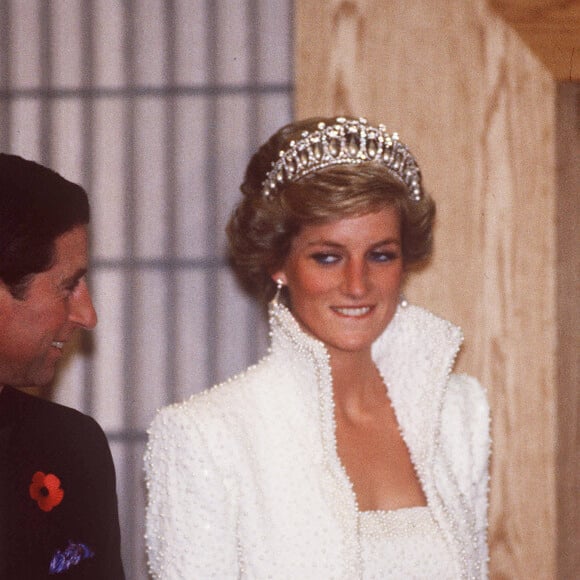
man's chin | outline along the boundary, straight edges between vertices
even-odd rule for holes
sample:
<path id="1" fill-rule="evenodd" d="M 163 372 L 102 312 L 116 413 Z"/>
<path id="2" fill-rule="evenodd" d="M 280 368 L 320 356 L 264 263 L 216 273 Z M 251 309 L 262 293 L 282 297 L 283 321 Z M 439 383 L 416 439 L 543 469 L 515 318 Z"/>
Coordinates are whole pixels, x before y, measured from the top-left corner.
<path id="1" fill-rule="evenodd" d="M 56 373 L 54 368 L 52 371 L 46 371 L 35 376 L 26 377 L 28 378 L 19 385 L 14 385 L 19 388 L 30 389 L 37 389 L 42 390 L 50 387 L 54 379 Z"/>
<path id="2" fill-rule="evenodd" d="M 45 389 L 50 387 L 51 383 L 50 380 L 49 382 L 41 384 L 32 384 L 14 385 L 10 385 L 15 387 L 16 388 L 24 390 L 32 390 L 36 389 L 40 390 Z"/>

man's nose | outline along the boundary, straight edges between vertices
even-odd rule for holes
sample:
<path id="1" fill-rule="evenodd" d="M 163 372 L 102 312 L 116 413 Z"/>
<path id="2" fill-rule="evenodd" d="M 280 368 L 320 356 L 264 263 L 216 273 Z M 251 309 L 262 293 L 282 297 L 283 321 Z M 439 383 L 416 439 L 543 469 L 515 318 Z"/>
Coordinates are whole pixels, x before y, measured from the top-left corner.
<path id="1" fill-rule="evenodd" d="M 81 279 L 72 303 L 69 317 L 72 322 L 85 329 L 90 330 L 96 326 L 97 322 L 97 316 L 85 278 Z"/>

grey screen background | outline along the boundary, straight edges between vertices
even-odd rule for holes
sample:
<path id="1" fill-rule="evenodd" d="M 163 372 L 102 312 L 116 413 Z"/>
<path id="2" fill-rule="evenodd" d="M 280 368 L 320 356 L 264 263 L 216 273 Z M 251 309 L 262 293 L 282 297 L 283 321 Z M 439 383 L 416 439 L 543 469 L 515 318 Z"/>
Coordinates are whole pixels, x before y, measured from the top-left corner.
<path id="1" fill-rule="evenodd" d="M 232 375 L 258 359 L 267 347 L 267 334 L 261 311 L 239 290 L 226 264 L 224 226 L 236 200 L 245 165 L 258 144 L 292 117 L 292 1 L 285 0 L 0 0 L 0 149 L 41 162 L 88 189 L 92 205 L 90 285 L 100 320 L 95 331 L 80 338 L 62 368 L 49 397 L 94 416 L 107 432 L 116 464 L 125 567 L 128 578 L 146 578 L 143 527 L 145 498 L 142 467 L 147 427 L 158 407 L 182 399 Z"/>

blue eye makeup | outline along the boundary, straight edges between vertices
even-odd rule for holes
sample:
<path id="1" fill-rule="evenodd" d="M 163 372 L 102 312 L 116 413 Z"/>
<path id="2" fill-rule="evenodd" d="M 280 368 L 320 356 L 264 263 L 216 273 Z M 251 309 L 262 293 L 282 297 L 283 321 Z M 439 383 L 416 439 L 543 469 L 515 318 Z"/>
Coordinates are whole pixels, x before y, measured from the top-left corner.
<path id="1" fill-rule="evenodd" d="M 312 258 L 319 264 L 324 265 L 328 265 L 336 263 L 340 260 L 340 256 L 332 253 L 318 252 L 311 255 Z"/>

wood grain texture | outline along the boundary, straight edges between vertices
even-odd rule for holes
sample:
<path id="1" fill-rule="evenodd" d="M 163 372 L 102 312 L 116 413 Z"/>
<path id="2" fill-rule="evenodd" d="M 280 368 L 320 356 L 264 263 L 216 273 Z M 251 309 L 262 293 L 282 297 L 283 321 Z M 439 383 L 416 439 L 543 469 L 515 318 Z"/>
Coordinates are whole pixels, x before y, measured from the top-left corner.
<path id="1" fill-rule="evenodd" d="M 576 0 L 490 0 L 490 4 L 518 33 L 550 71 L 556 80 L 563 81 L 580 81 L 580 2 Z"/>
<path id="2" fill-rule="evenodd" d="M 559 443 L 557 461 L 558 500 L 557 505 L 559 538 L 558 547 L 558 579 L 576 580 L 580 572 L 580 348 L 580 229 L 579 224 L 580 172 L 580 83 L 560 85 L 558 92 L 557 149 L 558 157 L 557 233 L 558 237 L 557 280 L 558 326 L 558 383 Z"/>
<path id="3" fill-rule="evenodd" d="M 420 160 L 427 187 L 439 203 L 435 256 L 429 268 L 409 281 L 409 297 L 463 326 L 467 340 L 458 367 L 478 377 L 488 388 L 493 409 L 493 454 L 490 523 L 491 568 L 493 578 L 555 578 L 557 566 L 556 464 L 557 458 L 557 367 L 555 85 L 552 76 L 517 34 L 482 0 L 474 2 L 425 0 L 402 2 L 363 0 L 296 1 L 296 117 L 344 113 L 362 115 L 398 131 Z"/>

